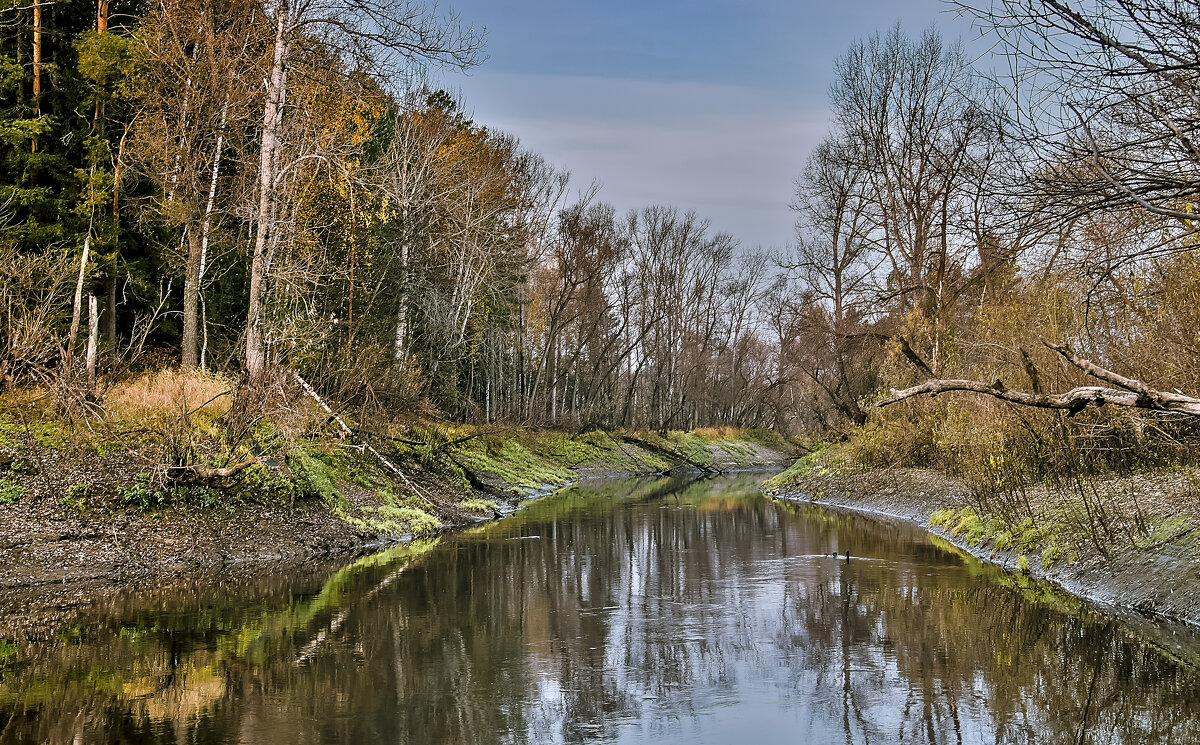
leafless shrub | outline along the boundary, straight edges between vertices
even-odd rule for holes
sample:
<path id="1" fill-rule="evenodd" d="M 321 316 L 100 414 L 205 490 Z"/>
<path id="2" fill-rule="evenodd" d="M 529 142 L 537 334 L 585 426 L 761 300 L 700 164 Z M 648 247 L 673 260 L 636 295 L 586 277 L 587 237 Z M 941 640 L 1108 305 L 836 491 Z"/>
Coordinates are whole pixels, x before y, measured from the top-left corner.
<path id="1" fill-rule="evenodd" d="M 24 251 L 0 239 L 0 382 L 5 387 L 35 383 L 48 384 L 55 376 L 54 368 L 59 360 L 62 340 L 57 330 L 68 314 L 73 283 L 73 262 L 67 249 L 57 249 L 39 253 Z"/>

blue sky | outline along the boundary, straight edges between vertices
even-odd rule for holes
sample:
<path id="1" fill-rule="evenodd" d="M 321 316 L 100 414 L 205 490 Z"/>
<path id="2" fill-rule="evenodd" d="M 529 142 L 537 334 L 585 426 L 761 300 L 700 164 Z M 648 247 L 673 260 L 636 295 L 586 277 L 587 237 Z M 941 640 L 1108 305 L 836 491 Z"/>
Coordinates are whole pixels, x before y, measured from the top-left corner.
<path id="1" fill-rule="evenodd" d="M 854 41 L 899 22 L 913 36 L 935 23 L 945 36 L 971 42 L 975 35 L 968 21 L 956 17 L 941 0 L 832 0 L 828 2 L 753 0 L 640 1 L 458 0 L 447 5 L 466 23 L 488 29 L 488 61 L 466 75 L 447 75 L 442 85 L 460 91 L 476 122 L 508 131 L 559 168 L 571 170 L 574 189 L 583 190 L 594 180 L 602 184 L 601 198 L 623 210 L 653 203 L 678 205 L 710 219 L 715 229 L 730 232 L 747 246 L 781 247 L 791 242 L 793 217 L 787 206 L 793 183 L 809 152 L 828 129 L 826 94 L 832 80 L 833 62 Z"/>

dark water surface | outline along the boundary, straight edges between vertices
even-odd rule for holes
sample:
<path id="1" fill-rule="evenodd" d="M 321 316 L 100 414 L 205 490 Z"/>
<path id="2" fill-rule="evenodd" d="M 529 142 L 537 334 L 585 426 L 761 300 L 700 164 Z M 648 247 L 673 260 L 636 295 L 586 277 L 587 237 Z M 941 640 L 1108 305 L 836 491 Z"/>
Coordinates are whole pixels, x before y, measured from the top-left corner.
<path id="1" fill-rule="evenodd" d="M 327 576 L 160 597 L 152 603 L 108 605 L 57 631 L 51 643 L 16 649 L 0 640 L 0 743 L 751 743 L 1200 743 L 1200 671 L 1184 660 L 1200 658 L 1200 643 L 1184 630 L 1133 626 L 944 550 L 919 530 L 805 507 L 781 505 L 758 495 L 754 478 L 730 478 L 684 485 L 670 482 L 607 481 L 540 500 L 502 522 L 361 560 Z M 833 550 L 852 552 L 850 563 L 829 557 Z"/>

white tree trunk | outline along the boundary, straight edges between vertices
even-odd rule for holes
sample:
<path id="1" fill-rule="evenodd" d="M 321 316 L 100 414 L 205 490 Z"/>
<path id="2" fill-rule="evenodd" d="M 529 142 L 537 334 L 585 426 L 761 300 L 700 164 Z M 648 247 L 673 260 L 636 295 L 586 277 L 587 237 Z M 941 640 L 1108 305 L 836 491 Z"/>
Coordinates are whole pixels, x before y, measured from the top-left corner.
<path id="1" fill-rule="evenodd" d="M 89 309 L 89 331 L 86 352 L 86 364 L 88 387 L 90 392 L 95 395 L 97 391 L 96 366 L 97 362 L 99 327 L 99 318 L 98 301 L 95 295 L 89 295 L 88 301 Z"/>
<path id="2" fill-rule="evenodd" d="M 409 252 L 407 239 L 403 239 L 400 247 L 401 265 L 399 295 L 399 305 L 397 315 L 394 355 L 398 367 L 403 365 L 406 354 L 408 327 L 408 316 L 407 312 L 408 298 L 408 274 Z M 407 230 L 407 217 L 405 217 L 405 230 Z"/>
<path id="3" fill-rule="evenodd" d="M 90 254 L 90 234 L 91 230 L 89 225 L 88 233 L 86 234 L 80 262 L 80 266 L 74 295 L 72 319 L 68 335 L 66 356 L 68 368 L 72 363 L 74 358 L 75 341 L 78 334 L 82 311 L 82 295 L 87 266 Z"/>
<path id="4" fill-rule="evenodd" d="M 256 217 L 256 229 L 254 251 L 251 264 L 250 293 L 248 307 L 245 356 L 248 375 L 251 381 L 260 382 L 266 373 L 265 305 L 267 271 L 270 263 L 270 235 L 273 231 L 275 171 L 286 88 L 286 66 L 290 44 L 290 24 L 291 6 L 288 0 L 280 0 L 276 12 L 276 34 L 273 62 L 267 88 L 260 153 L 259 198 Z"/>
<path id="5" fill-rule="evenodd" d="M 194 231 L 188 231 L 188 259 L 185 270 L 184 285 L 182 364 L 186 367 L 203 367 L 203 356 L 199 348 L 201 336 L 206 338 L 206 330 L 200 328 L 205 322 L 200 307 L 202 302 L 201 293 L 207 261 L 207 253 L 222 153 L 229 100 L 228 95 L 223 106 L 210 176 L 206 207 L 198 235 L 194 235 Z"/>

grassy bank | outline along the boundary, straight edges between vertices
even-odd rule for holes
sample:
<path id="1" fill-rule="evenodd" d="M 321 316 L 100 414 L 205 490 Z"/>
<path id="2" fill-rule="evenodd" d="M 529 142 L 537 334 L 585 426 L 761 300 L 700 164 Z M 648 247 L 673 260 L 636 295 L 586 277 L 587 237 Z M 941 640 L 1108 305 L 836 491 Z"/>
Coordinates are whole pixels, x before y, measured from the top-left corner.
<path id="1" fill-rule="evenodd" d="M 422 417 L 367 420 L 350 411 L 329 411 L 299 386 L 280 381 L 233 406 L 234 381 L 206 373 L 160 370 L 127 379 L 108 391 L 101 406 L 67 416 L 51 390 L 10 391 L 0 401 L 0 567 L 0 588 L 81 581 L 138 581 L 151 576 L 265 561 L 293 561 L 357 550 L 383 542 L 432 536 L 446 529 L 500 516 L 520 499 L 588 476 L 661 473 L 678 469 L 714 472 L 782 463 L 791 447 L 772 432 L 714 429 L 691 432 L 564 432 L 503 425 L 471 426 Z"/>

